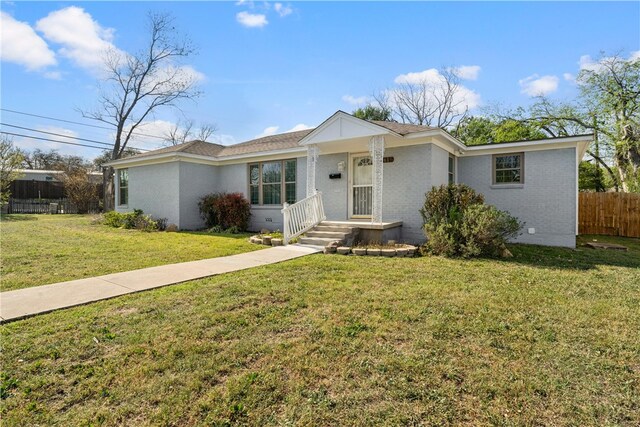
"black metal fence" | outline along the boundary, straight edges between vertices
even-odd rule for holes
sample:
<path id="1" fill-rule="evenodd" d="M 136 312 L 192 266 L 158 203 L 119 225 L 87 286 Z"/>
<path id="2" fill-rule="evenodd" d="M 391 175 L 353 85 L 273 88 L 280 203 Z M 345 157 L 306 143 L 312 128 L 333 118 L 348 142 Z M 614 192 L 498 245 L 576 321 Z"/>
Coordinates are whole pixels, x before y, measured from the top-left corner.
<path id="1" fill-rule="evenodd" d="M 46 181 L 24 180 L 16 180 L 11 183 L 10 190 L 11 197 L 18 199 L 55 199 L 57 200 L 65 198 L 65 192 L 64 183 L 57 181 Z M 102 200 L 104 189 L 102 184 L 96 184 L 99 198 Z"/>
<path id="2" fill-rule="evenodd" d="M 3 210 L 8 214 L 15 214 L 19 213 L 26 214 L 44 214 L 48 213 L 55 214 L 74 214 L 78 213 L 78 208 L 67 199 L 18 199 L 10 198 L 8 203 Z M 95 200 L 90 203 L 89 208 L 89 213 L 97 213 L 100 209 L 99 201 Z"/>

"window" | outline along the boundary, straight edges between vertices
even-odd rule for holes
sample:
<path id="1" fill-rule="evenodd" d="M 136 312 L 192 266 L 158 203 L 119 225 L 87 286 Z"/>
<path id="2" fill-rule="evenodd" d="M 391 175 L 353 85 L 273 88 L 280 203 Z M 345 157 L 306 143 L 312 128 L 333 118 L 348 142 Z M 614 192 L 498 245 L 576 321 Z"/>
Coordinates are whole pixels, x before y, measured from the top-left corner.
<path id="1" fill-rule="evenodd" d="M 515 154 L 499 155 L 493 155 L 493 184 L 499 185 L 500 184 L 520 184 L 524 183 L 524 177 L 523 173 L 524 169 L 524 153 L 513 153 Z"/>
<path id="2" fill-rule="evenodd" d="M 451 184 L 455 183 L 455 158 L 453 155 L 449 155 L 448 162 L 448 183 Z"/>
<path id="3" fill-rule="evenodd" d="M 118 169 L 119 195 L 119 205 L 128 205 L 128 169 Z"/>
<path id="4" fill-rule="evenodd" d="M 250 201 L 252 205 L 278 205 L 282 204 L 283 200 L 290 204 L 296 202 L 296 160 L 290 160 L 267 162 L 252 164 L 249 165 L 249 189 Z"/>

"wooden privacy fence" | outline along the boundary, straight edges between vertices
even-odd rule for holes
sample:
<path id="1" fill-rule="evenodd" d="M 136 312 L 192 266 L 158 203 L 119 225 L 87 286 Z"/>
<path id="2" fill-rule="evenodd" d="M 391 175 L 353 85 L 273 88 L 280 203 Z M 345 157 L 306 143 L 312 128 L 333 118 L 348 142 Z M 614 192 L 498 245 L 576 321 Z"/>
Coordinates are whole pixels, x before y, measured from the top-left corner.
<path id="1" fill-rule="evenodd" d="M 640 194 L 634 193 L 591 193 L 581 192 L 579 195 L 579 234 L 595 234 L 630 237 L 640 238 Z"/>

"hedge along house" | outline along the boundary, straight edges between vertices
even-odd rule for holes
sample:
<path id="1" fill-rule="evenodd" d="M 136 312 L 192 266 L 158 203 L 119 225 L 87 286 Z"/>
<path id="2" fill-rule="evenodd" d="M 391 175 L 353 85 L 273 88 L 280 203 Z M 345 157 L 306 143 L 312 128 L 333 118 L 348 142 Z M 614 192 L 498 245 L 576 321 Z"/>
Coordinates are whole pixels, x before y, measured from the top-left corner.
<path id="1" fill-rule="evenodd" d="M 441 129 L 393 122 L 367 121 L 338 111 L 314 129 L 269 136 L 230 146 L 194 141 L 145 153 L 109 163 L 116 169 L 116 207 L 123 212 L 138 209 L 176 224 L 182 229 L 197 229 L 205 226 L 198 212 L 198 201 L 204 195 L 215 192 L 241 192 L 251 201 L 251 230 L 283 230 L 287 238 L 304 233 L 315 236 L 316 244 L 330 238 L 336 227 L 357 228 L 365 239 L 383 241 L 389 239 L 416 243 L 425 241 L 420 212 L 427 192 L 434 186 L 450 183 L 464 183 L 485 195 L 486 202 L 510 213 L 525 223 L 524 232 L 515 240 L 525 243 L 574 247 L 577 230 L 578 165 L 592 139 L 591 135 L 473 146 L 467 146 Z"/>

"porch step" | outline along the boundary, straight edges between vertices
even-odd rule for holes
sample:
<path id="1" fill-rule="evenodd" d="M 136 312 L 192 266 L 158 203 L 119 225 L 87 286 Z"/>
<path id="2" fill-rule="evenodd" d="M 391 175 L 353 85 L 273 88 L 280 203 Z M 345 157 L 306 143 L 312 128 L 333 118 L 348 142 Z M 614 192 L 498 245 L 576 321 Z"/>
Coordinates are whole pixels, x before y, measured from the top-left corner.
<path id="1" fill-rule="evenodd" d="M 330 238 L 337 240 L 343 240 L 351 236 L 351 230 L 345 231 L 332 231 L 318 230 L 318 228 L 314 228 L 312 231 L 308 231 L 306 234 L 307 237 L 311 237 Z"/>
<path id="2" fill-rule="evenodd" d="M 330 243 L 335 241 L 339 241 L 340 239 L 333 238 L 319 237 L 300 237 L 298 241 L 298 243 L 305 245 L 309 245 L 320 246 L 324 247 Z"/>
<path id="3" fill-rule="evenodd" d="M 300 237 L 299 242 L 303 244 L 312 245 L 325 246 L 330 243 L 337 241 L 341 244 L 352 244 L 355 236 L 357 235 L 359 230 L 355 227 L 341 223 L 333 223 L 329 221 L 324 221 L 312 229 L 306 232 L 304 236 Z"/>

